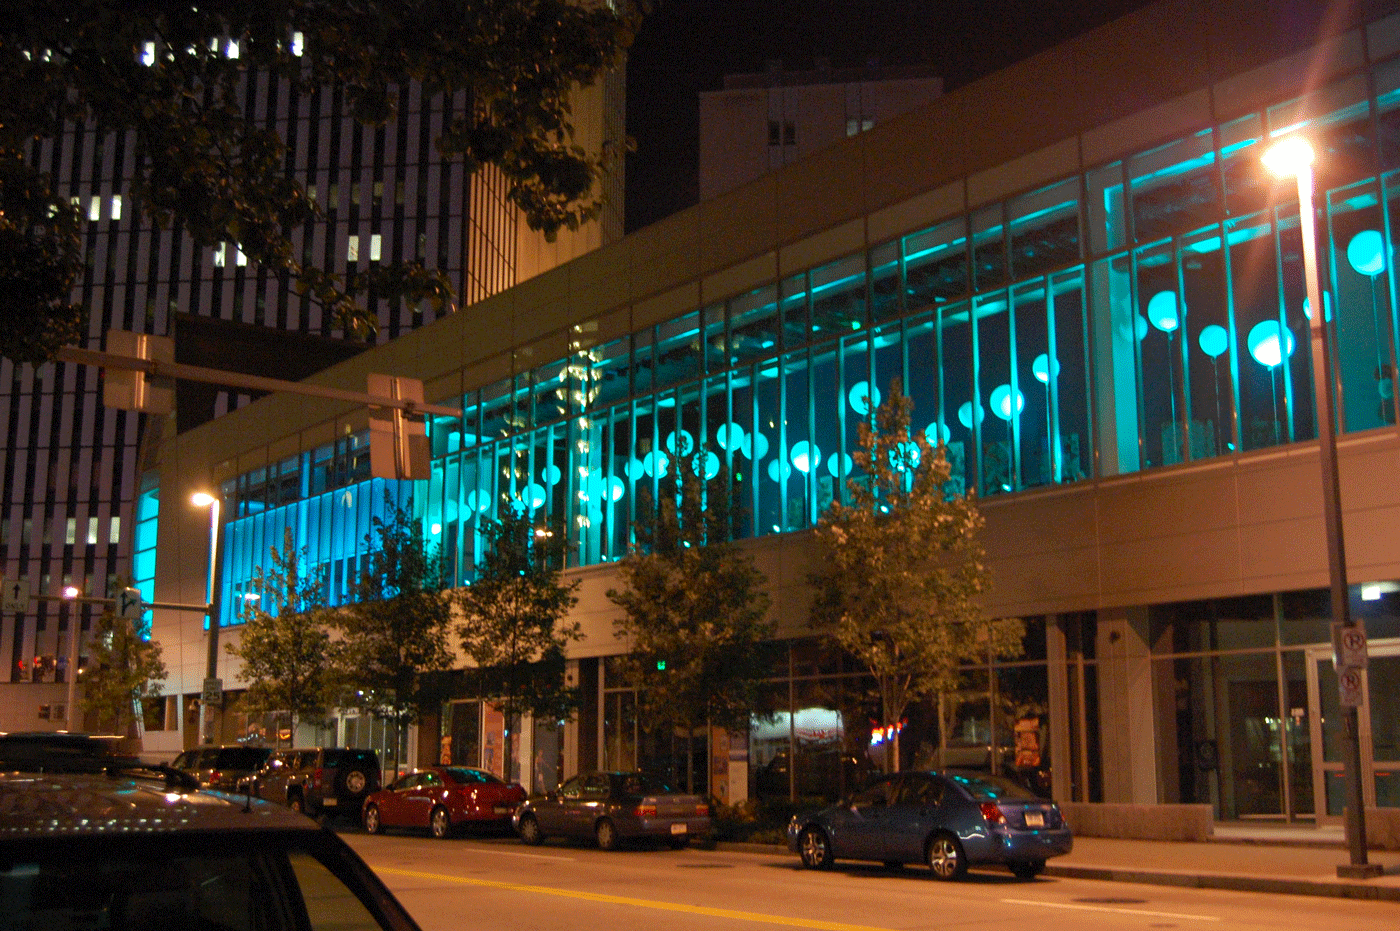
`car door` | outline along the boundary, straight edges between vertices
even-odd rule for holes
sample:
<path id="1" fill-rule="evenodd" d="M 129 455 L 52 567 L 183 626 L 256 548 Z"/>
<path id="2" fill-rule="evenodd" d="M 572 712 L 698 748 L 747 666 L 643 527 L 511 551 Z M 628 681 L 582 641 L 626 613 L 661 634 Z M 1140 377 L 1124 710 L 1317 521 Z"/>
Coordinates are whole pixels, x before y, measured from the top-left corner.
<path id="1" fill-rule="evenodd" d="M 421 774 L 409 774 L 390 784 L 378 800 L 381 823 L 387 826 L 403 826 L 409 823 L 410 793 L 417 787 Z"/>
<path id="2" fill-rule="evenodd" d="M 945 785 L 941 780 L 928 773 L 906 773 L 901 776 L 896 787 L 879 833 L 880 860 L 910 862 L 922 859 L 924 841 L 941 820 L 941 803 Z"/>
<path id="3" fill-rule="evenodd" d="M 831 827 L 831 838 L 834 856 L 858 859 L 887 859 L 882 835 L 888 826 L 890 800 L 896 784 L 894 778 L 886 778 L 849 797 L 842 806 L 832 812 Z"/>
<path id="4" fill-rule="evenodd" d="M 541 828 L 547 834 L 558 834 L 567 833 L 565 811 L 568 804 L 580 796 L 582 787 L 582 777 L 577 775 L 568 779 L 555 790 L 540 798 L 532 799 L 530 805 Z"/>

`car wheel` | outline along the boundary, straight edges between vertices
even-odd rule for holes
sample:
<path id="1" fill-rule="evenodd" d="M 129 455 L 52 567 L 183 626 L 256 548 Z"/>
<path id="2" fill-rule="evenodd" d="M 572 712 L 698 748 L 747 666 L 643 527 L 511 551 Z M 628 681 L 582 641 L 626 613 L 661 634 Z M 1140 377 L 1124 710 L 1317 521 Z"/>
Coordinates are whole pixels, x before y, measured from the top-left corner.
<path id="1" fill-rule="evenodd" d="M 434 808 L 430 815 L 430 828 L 433 838 L 444 839 L 449 837 L 452 831 L 452 825 L 449 812 L 444 808 L 440 806 Z"/>
<path id="2" fill-rule="evenodd" d="M 833 860 L 829 840 L 826 834 L 820 828 L 808 827 L 803 830 L 799 836 L 798 845 L 801 862 L 806 868 L 822 870 L 831 868 Z"/>
<path id="3" fill-rule="evenodd" d="M 966 857 L 961 844 L 955 836 L 946 833 L 937 835 L 929 842 L 927 850 L 927 863 L 934 877 L 940 880 L 952 880 L 959 879 L 965 875 L 967 870 Z"/>
<path id="4" fill-rule="evenodd" d="M 1012 873 L 1018 878 L 1025 880 L 1033 879 L 1043 871 L 1045 867 L 1045 861 L 1041 860 L 1033 860 L 1029 861 L 1021 861 L 1009 863 L 1009 867 Z"/>
<path id="5" fill-rule="evenodd" d="M 364 826 L 368 834 L 378 834 L 382 832 L 383 827 L 380 818 L 379 810 L 376 805 L 368 805 L 365 810 L 363 816 Z"/>
<path id="6" fill-rule="evenodd" d="M 538 846 L 544 842 L 545 836 L 540 827 L 536 818 L 532 815 L 524 815 L 519 822 L 518 833 L 523 843 L 532 846 Z"/>
<path id="7" fill-rule="evenodd" d="M 614 824 L 609 819 L 601 819 L 595 827 L 595 835 L 598 847 L 602 850 L 608 851 L 617 849 L 619 842 L 619 838 Z"/>
<path id="8" fill-rule="evenodd" d="M 352 770 L 345 774 L 344 781 L 345 788 L 352 794 L 359 795 L 363 793 L 367 785 L 367 779 L 366 774 L 358 770 Z"/>
<path id="9" fill-rule="evenodd" d="M 294 795 L 288 798 L 288 807 L 297 812 L 304 812 L 304 805 L 302 797 L 298 795 Z"/>

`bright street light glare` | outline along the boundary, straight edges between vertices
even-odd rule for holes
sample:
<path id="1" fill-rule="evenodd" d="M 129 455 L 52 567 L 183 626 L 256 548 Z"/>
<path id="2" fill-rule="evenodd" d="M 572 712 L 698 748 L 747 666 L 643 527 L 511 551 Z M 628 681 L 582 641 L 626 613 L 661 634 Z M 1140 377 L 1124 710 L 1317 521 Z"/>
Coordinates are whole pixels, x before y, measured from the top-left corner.
<path id="1" fill-rule="evenodd" d="M 199 507 L 207 507 L 213 504 L 217 499 L 213 496 L 204 492 L 199 492 L 192 495 L 191 502 Z"/>
<path id="2" fill-rule="evenodd" d="M 1261 157 L 1266 168 L 1275 176 L 1280 178 L 1293 177 L 1313 164 L 1315 156 L 1313 148 L 1306 139 L 1300 136 L 1289 136 L 1271 146 Z"/>

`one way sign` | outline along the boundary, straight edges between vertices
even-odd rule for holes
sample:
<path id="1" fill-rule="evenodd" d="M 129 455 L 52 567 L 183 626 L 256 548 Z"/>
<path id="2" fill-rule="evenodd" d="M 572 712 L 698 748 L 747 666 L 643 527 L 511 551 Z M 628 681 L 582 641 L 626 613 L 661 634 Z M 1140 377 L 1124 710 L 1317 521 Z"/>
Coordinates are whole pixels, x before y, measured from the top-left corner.
<path id="1" fill-rule="evenodd" d="M 116 596 L 117 615 L 128 620 L 137 621 L 141 619 L 144 609 L 141 592 L 137 588 L 129 587 L 124 589 Z"/>
<path id="2" fill-rule="evenodd" d="M 16 579 L 4 578 L 0 580 L 0 609 L 7 612 L 27 613 L 29 609 L 30 593 L 29 580 L 26 576 Z"/>

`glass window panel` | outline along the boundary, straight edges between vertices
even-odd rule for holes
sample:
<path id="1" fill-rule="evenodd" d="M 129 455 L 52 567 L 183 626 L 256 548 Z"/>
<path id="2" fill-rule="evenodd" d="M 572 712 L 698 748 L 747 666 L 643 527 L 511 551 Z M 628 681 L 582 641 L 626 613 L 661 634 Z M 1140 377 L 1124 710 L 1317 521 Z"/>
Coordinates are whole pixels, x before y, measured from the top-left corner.
<path id="1" fill-rule="evenodd" d="M 492 384 L 482 390 L 481 422 L 483 439 L 494 440 L 508 436 L 513 430 L 512 390 L 514 382 L 508 378 Z"/>
<path id="2" fill-rule="evenodd" d="M 864 253 L 849 256 L 811 271 L 811 299 L 812 331 L 814 340 L 860 329 L 866 324 L 866 280 L 865 257 Z"/>
<path id="3" fill-rule="evenodd" d="M 782 321 L 783 344 L 784 348 L 794 348 L 805 344 L 812 338 L 809 319 L 809 295 L 806 272 L 785 279 L 780 285 L 780 309 Z"/>
<path id="4" fill-rule="evenodd" d="M 697 377 L 701 374 L 703 358 L 699 328 L 699 314 L 691 313 L 660 325 L 657 329 L 655 376 L 653 387 L 657 389 L 676 384 Z"/>
<path id="5" fill-rule="evenodd" d="M 1377 103 L 1377 128 L 1382 171 L 1390 171 L 1400 167 L 1400 58 L 1394 58 L 1375 67 L 1373 73 Z"/>
<path id="6" fill-rule="evenodd" d="M 908 356 L 908 378 L 904 391 L 913 403 L 911 425 L 915 431 L 922 431 L 931 444 L 935 445 L 946 440 L 950 434 L 939 403 L 941 366 L 939 358 L 938 333 L 933 315 L 923 314 L 906 322 L 904 332 Z"/>
<path id="7" fill-rule="evenodd" d="M 1014 383 L 1025 406 L 1017 418 L 1022 484 L 1028 486 L 1050 484 L 1058 479 L 1051 441 L 1052 431 L 1049 383 L 1051 348 L 1046 282 L 1042 280 L 1013 290 L 1016 354 Z"/>
<path id="8" fill-rule="evenodd" d="M 1138 250 L 1136 257 L 1137 310 L 1134 320 L 1139 369 L 1138 381 L 1144 429 L 1142 444 L 1145 466 L 1155 466 L 1182 461 L 1178 416 L 1180 412 L 1178 394 L 1181 375 L 1177 359 L 1179 355 L 1180 285 L 1176 255 L 1168 241 Z"/>
<path id="9" fill-rule="evenodd" d="M 729 387 L 731 412 L 727 428 L 722 438 L 716 431 L 715 442 L 726 449 L 732 461 L 732 478 L 740 511 L 741 536 L 755 536 L 758 532 L 754 524 L 759 509 L 760 469 L 754 461 L 755 446 L 754 431 L 755 398 L 753 390 L 753 372 L 752 367 L 733 371 Z"/>
<path id="10" fill-rule="evenodd" d="M 629 384 L 631 341 L 630 337 L 625 337 L 588 350 L 583 354 L 587 359 L 589 370 L 584 374 L 580 374 L 580 389 L 586 393 L 588 409 L 608 407 L 627 398 L 631 392 Z"/>
<path id="11" fill-rule="evenodd" d="M 1012 274 L 1017 279 L 1053 270 L 1080 261 L 1080 183 L 1077 177 L 1048 187 L 1015 200 L 1010 207 Z"/>
<path id="12" fill-rule="evenodd" d="M 635 395 L 644 395 L 653 390 L 656 385 L 654 367 L 654 333 L 650 327 L 633 335 L 633 349 L 631 357 L 631 370 L 632 390 Z"/>
<path id="13" fill-rule="evenodd" d="M 570 414 L 568 374 L 566 363 L 561 360 L 535 369 L 533 373 L 533 386 L 529 397 L 530 407 L 528 411 L 529 425 L 538 426 L 558 420 Z"/>
<path id="14" fill-rule="evenodd" d="M 1253 114 L 1224 125 L 1220 129 L 1219 140 L 1225 183 L 1226 210 L 1230 216 L 1243 216 L 1257 213 L 1267 208 L 1275 182 L 1261 164 L 1263 128 L 1260 116 Z"/>
<path id="15" fill-rule="evenodd" d="M 784 528 L 783 521 L 790 470 L 784 470 L 784 439 L 781 429 L 782 412 L 780 403 L 781 383 L 777 359 L 754 367 L 754 394 L 756 406 L 756 418 L 750 441 L 754 473 L 753 480 L 758 490 L 758 502 L 755 523 L 756 535 L 781 532 Z"/>
<path id="16" fill-rule="evenodd" d="M 778 350 L 778 322 L 776 298 L 776 287 L 769 285 L 729 301 L 729 360 L 731 365 L 739 365 L 750 360 L 776 354 Z"/>
<path id="17" fill-rule="evenodd" d="M 1091 384 L 1088 362 L 1083 270 L 1079 269 L 1051 278 L 1049 315 L 1053 323 L 1053 350 L 1047 363 L 1050 382 L 1046 386 L 1051 399 L 1052 422 L 1060 451 L 1056 481 L 1078 481 L 1092 476 L 1094 463 L 1089 401 Z"/>
<path id="18" fill-rule="evenodd" d="M 1009 272 L 1004 235 L 1002 205 L 998 204 L 981 210 L 974 214 L 972 219 L 973 241 L 973 287 L 976 292 L 1007 284 Z"/>
<path id="19" fill-rule="evenodd" d="M 1280 320 L 1279 279 L 1275 244 L 1266 218 L 1232 223 L 1227 226 L 1236 327 L 1234 344 L 1239 382 L 1241 443 L 1245 450 L 1268 447 L 1290 440 L 1290 403 L 1292 395 L 1289 367 L 1283 364 L 1284 359 L 1298 357 L 1298 333 Z M 1301 250 L 1301 242 L 1296 233 L 1282 239 L 1285 256 L 1292 247 Z"/>
<path id="20" fill-rule="evenodd" d="M 1132 158 L 1128 164 L 1132 196 L 1134 234 L 1137 242 L 1150 242 L 1171 234 L 1184 232 L 1219 220 L 1221 215 L 1219 186 L 1212 133 L 1208 130 Z"/>
<path id="21" fill-rule="evenodd" d="M 902 283 L 899 259 L 899 244 L 895 241 L 875 247 L 870 253 L 871 271 L 871 318 L 877 322 L 897 317 L 902 311 L 901 293 Z"/>
<path id="22" fill-rule="evenodd" d="M 727 358 L 725 333 L 726 329 L 726 312 L 724 303 L 717 303 L 703 309 L 704 370 L 711 373 L 721 371 L 729 367 Z"/>
<path id="23" fill-rule="evenodd" d="M 1219 230 L 1211 230 L 1186 238 L 1181 247 L 1181 279 L 1184 289 L 1184 300 L 1180 308 L 1180 337 L 1186 375 L 1185 391 L 1190 410 L 1187 451 L 1192 461 L 1235 450 L 1234 398 L 1230 369 L 1230 350 L 1233 339 L 1226 279 L 1225 251 Z"/>
<path id="24" fill-rule="evenodd" d="M 970 309 L 965 303 L 940 310 L 938 321 L 942 351 L 942 390 L 943 418 L 950 431 L 947 452 L 951 470 L 949 491 L 954 494 L 962 494 L 976 486 L 976 457 L 967 455 L 976 450 L 982 422 L 986 416 L 986 407 L 977 399 L 973 379 L 973 348 Z"/>
<path id="25" fill-rule="evenodd" d="M 969 265 L 967 253 L 968 244 L 964 217 L 959 217 L 903 239 L 906 282 L 906 308 L 915 310 L 961 297 L 969 292 Z"/>
<path id="26" fill-rule="evenodd" d="M 873 339 L 874 357 L 874 374 L 871 384 L 876 388 L 877 405 L 890 397 L 893 383 L 898 379 L 902 390 L 908 392 L 903 387 L 906 371 L 900 325 L 896 323 L 883 326 L 874 333 Z"/>
<path id="27" fill-rule="evenodd" d="M 1292 132 L 1305 130 L 1318 156 L 1315 164 L 1321 188 L 1337 186 L 1376 174 L 1376 151 L 1372 122 L 1369 110 L 1367 80 L 1365 74 L 1356 74 L 1317 90 L 1305 97 L 1270 107 L 1267 115 L 1270 138 L 1277 138 Z"/>
<path id="28" fill-rule="evenodd" d="M 838 471 L 848 478 L 856 467 L 852 459 L 846 459 L 860 446 L 859 433 L 860 424 L 868 421 L 874 406 L 883 395 L 877 387 L 872 390 L 871 354 L 869 340 L 863 336 L 844 339 L 840 345 L 840 361 L 842 380 L 838 388 L 843 426 L 843 456 L 837 463 Z M 843 499 L 848 496 L 843 476 L 842 489 Z"/>
<path id="29" fill-rule="evenodd" d="M 809 454 L 815 497 L 815 512 L 818 516 L 829 507 L 849 470 L 841 457 L 844 450 L 840 441 L 842 434 L 843 396 L 840 390 L 841 382 L 838 371 L 838 343 L 829 343 L 812 349 L 812 412 L 814 428 L 813 441 L 817 451 Z"/>
<path id="30" fill-rule="evenodd" d="M 976 375 L 977 395 L 987 411 L 981 425 L 981 480 L 978 493 L 983 496 L 1015 490 L 1018 486 L 1019 452 L 1016 445 L 1020 416 L 1024 407 L 1024 394 L 1015 382 L 1011 368 L 1011 336 L 1010 315 L 1006 293 L 975 298 L 977 363 Z"/>
<path id="31" fill-rule="evenodd" d="M 786 450 L 774 460 L 777 468 L 769 467 L 769 477 L 784 490 L 783 526 L 785 530 L 800 529 L 808 526 L 815 520 L 815 492 L 818 463 L 821 457 L 820 450 L 814 451 L 809 426 L 810 409 L 808 384 L 809 372 L 807 352 L 790 354 L 784 358 L 784 375 L 785 385 L 782 435 Z"/>
<path id="32" fill-rule="evenodd" d="M 1370 182 L 1327 192 L 1332 269 L 1336 375 L 1341 385 L 1340 429 L 1349 433 L 1395 423 L 1392 318 L 1388 270 L 1393 249 L 1386 241 L 1377 185 Z"/>
<path id="33" fill-rule="evenodd" d="M 1096 254 L 1121 248 L 1127 244 L 1127 227 L 1124 200 L 1123 168 L 1121 162 L 1090 171 L 1087 177 L 1088 203 L 1088 216 L 1091 249 Z"/>

